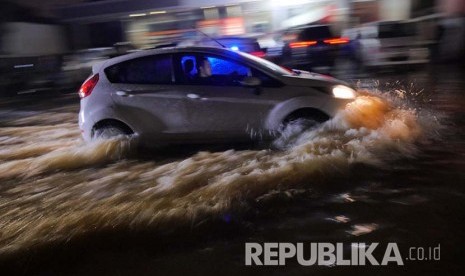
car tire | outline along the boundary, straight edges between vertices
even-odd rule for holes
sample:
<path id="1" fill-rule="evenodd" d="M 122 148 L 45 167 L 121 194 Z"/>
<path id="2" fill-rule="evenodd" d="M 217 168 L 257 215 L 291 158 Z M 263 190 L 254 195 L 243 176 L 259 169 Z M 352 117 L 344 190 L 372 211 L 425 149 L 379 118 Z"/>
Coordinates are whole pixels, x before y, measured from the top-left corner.
<path id="1" fill-rule="evenodd" d="M 317 126 L 322 123 L 328 120 L 330 118 L 325 114 L 321 112 L 317 111 L 315 111 L 299 110 L 291 114 L 285 118 L 282 124 L 282 127 L 287 127 L 290 125 L 300 125 L 306 129 L 312 128 Z"/>
<path id="2" fill-rule="evenodd" d="M 273 147 L 280 149 L 285 149 L 293 145 L 300 135 L 306 131 L 313 129 L 317 127 L 329 119 L 329 117 L 323 113 L 319 112 L 310 111 L 302 110 L 289 115 L 282 123 L 279 129 L 279 137 L 273 143 Z"/>
<path id="3" fill-rule="evenodd" d="M 316 127 L 325 121 L 326 120 L 320 120 L 319 118 L 305 117 L 301 117 L 299 118 L 295 118 L 291 120 L 286 121 L 281 125 L 280 132 L 284 135 L 295 136 L 305 131 L 312 129 Z"/>

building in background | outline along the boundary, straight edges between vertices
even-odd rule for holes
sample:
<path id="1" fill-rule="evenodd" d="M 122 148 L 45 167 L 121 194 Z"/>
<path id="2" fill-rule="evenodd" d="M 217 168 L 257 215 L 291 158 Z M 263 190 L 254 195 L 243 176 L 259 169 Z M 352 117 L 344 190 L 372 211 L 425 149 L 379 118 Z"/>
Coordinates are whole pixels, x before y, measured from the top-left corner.
<path id="1" fill-rule="evenodd" d="M 25 4 L 36 10 L 38 14 L 54 17 L 67 26 L 70 44 L 74 50 L 95 47 L 107 47 L 122 41 L 128 41 L 140 48 L 151 47 L 157 44 L 171 42 L 197 35 L 193 30 L 197 28 L 210 35 L 252 35 L 272 32 L 304 24 L 321 23 L 330 24 L 338 31 L 363 23 L 382 20 L 401 20 L 433 13 L 435 3 L 442 0 L 278 0 L 116 0 L 87 1 L 83 0 L 46 0 L 42 1 L 10 0 L 19 3 Z"/>

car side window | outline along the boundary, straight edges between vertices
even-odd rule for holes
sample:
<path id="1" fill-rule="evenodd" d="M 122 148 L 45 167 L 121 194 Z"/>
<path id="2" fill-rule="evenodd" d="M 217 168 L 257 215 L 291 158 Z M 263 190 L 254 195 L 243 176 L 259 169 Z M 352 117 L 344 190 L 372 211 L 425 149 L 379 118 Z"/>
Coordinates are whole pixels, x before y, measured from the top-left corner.
<path id="1" fill-rule="evenodd" d="M 226 76 L 233 75 L 245 77 L 249 75 L 250 75 L 250 69 L 247 67 L 243 65 L 236 62 L 227 60 L 222 58 L 210 56 L 206 56 L 208 57 L 205 57 L 211 65 L 211 69 L 212 75 L 221 76 Z"/>
<path id="2" fill-rule="evenodd" d="M 127 61 L 111 66 L 105 70 L 106 75 L 110 82 L 114 83 L 137 84 L 167 84 L 172 83 L 172 60 L 170 55 L 163 55 L 159 56 L 150 56 L 138 58 Z"/>
<path id="3" fill-rule="evenodd" d="M 207 85 L 222 86 L 239 86 L 241 81 L 246 77 L 251 75 L 251 69 L 247 66 L 235 61 L 230 60 L 219 56 L 200 54 L 184 54 L 178 59 L 180 63 L 179 66 L 182 72 L 182 76 L 179 81 L 185 84 Z"/>
<path id="4" fill-rule="evenodd" d="M 182 83 L 188 84 L 195 83 L 198 75 L 198 69 L 196 56 L 192 55 L 185 55 L 181 57 L 180 61 L 182 76 L 180 79 L 178 76 L 179 81 L 184 82 Z"/>
<path id="5" fill-rule="evenodd" d="M 239 62 L 222 57 L 211 55 L 191 53 L 179 55 L 175 60 L 176 68 L 176 81 L 178 84 L 201 85 L 228 86 L 241 86 L 240 82 L 244 80 L 244 78 L 253 76 L 260 79 L 263 87 L 279 87 L 283 85 L 280 82 L 257 69 L 248 66 Z"/>

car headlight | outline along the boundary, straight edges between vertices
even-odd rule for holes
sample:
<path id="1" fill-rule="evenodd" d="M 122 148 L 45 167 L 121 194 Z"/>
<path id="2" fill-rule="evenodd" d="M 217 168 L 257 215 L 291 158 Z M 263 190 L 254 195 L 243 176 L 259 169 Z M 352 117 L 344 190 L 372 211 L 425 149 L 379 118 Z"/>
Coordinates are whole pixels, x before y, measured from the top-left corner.
<path id="1" fill-rule="evenodd" d="M 356 93 L 355 90 L 347 86 L 342 85 L 338 85 L 333 87 L 332 92 L 333 96 L 337 98 L 344 99 L 353 99 L 356 97 Z"/>

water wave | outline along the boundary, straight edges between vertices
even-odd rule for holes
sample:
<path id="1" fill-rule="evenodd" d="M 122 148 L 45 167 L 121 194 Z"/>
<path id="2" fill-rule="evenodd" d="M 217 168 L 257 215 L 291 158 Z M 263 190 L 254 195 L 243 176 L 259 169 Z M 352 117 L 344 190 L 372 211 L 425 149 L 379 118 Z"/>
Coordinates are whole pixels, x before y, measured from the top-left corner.
<path id="1" fill-rule="evenodd" d="M 428 137 L 436 126 L 418 110 L 399 107 L 394 100 L 363 92 L 355 101 L 349 104 L 331 120 L 319 126 L 291 138 L 285 136 L 277 143 L 287 146 L 282 150 L 254 150 L 214 152 L 200 152 L 186 159 L 160 165 L 153 161 L 143 161 L 126 158 L 130 149 L 128 141 L 114 140 L 98 141 L 84 145 L 79 138 L 75 124 L 6 127 L 0 129 L 0 179 L 5 182 L 0 187 L 0 252 L 6 253 L 54 241 L 64 241 L 80 235 L 105 229 L 141 229 L 148 227 L 155 229 L 167 229 L 192 225 L 205 219 L 219 217 L 226 212 L 242 208 L 270 193 L 308 186 L 317 181 L 322 182 L 336 175 L 343 175 L 350 170 L 352 164 L 362 163 L 381 167 L 393 159 L 414 155 L 419 141 Z"/>

